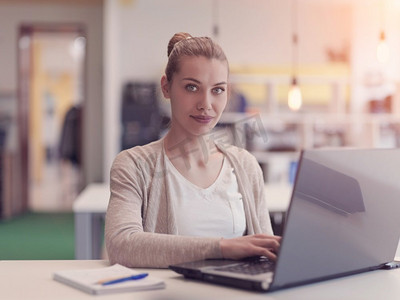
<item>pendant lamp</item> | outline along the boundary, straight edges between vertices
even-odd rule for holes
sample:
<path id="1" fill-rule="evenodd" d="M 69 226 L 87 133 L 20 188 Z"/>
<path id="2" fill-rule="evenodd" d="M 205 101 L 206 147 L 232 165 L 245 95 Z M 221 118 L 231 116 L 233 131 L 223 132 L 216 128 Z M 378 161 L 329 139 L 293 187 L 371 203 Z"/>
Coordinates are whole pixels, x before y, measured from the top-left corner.
<path id="1" fill-rule="evenodd" d="M 301 91 L 298 85 L 297 76 L 298 52 L 298 47 L 297 24 L 297 0 L 292 0 L 293 5 L 292 10 L 292 77 L 291 86 L 289 90 L 288 97 L 288 106 L 291 110 L 296 111 L 300 109 L 302 105 L 302 96 Z"/>
<path id="2" fill-rule="evenodd" d="M 379 36 L 379 40 L 376 53 L 378 62 L 383 64 L 387 62 L 388 62 L 390 54 L 389 52 L 389 48 L 386 39 L 386 35 L 384 29 L 384 25 L 385 21 L 384 14 L 385 7 L 384 6 L 385 2 L 382 0 L 382 3 L 380 7 L 381 17 L 380 15 L 381 25 L 381 30 Z"/>

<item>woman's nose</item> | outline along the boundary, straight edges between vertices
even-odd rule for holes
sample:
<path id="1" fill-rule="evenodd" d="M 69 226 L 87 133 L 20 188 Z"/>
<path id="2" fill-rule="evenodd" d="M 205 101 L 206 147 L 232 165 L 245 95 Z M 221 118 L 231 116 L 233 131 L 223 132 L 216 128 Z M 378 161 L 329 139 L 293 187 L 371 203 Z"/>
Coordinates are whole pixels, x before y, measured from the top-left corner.
<path id="1" fill-rule="evenodd" d="M 200 110 L 211 110 L 212 107 L 211 102 L 211 96 L 207 94 L 203 94 L 199 100 L 197 104 L 197 109 Z"/>

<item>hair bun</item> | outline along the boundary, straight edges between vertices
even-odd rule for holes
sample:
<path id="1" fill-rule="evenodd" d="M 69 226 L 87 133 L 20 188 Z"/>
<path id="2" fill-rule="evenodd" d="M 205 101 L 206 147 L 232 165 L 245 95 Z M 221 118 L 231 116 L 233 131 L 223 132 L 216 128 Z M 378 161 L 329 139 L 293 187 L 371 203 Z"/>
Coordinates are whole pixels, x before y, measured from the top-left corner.
<path id="1" fill-rule="evenodd" d="M 188 33 L 182 32 L 181 32 L 174 34 L 174 35 L 170 40 L 168 44 L 168 58 L 175 45 L 176 44 L 181 41 L 187 39 L 192 38 L 192 36 Z"/>

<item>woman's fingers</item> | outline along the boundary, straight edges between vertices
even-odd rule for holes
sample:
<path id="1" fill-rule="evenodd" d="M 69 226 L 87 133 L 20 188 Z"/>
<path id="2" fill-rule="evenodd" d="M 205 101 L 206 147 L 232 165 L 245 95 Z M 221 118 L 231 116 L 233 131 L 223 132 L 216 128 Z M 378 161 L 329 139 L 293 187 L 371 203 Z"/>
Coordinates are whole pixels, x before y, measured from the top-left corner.
<path id="1" fill-rule="evenodd" d="M 252 249 L 255 255 L 265 256 L 272 260 L 276 260 L 277 256 L 276 254 L 278 253 L 280 244 L 275 240 L 258 240 L 254 241 Z"/>
<path id="2" fill-rule="evenodd" d="M 253 235 L 230 239 L 226 240 L 222 239 L 220 243 L 222 253 L 225 258 L 238 259 L 256 255 L 265 256 L 273 260 L 276 260 L 276 254 L 279 250 L 281 237 L 277 236 L 271 236 L 263 234 L 256 234 L 258 235 Z"/>
<path id="3" fill-rule="evenodd" d="M 254 245 L 271 250 L 271 251 L 278 252 L 280 245 L 280 239 L 267 238 L 265 239 L 257 238 L 253 240 Z"/>
<path id="4" fill-rule="evenodd" d="M 270 249 L 266 249 L 266 248 L 259 247 L 257 250 L 257 254 L 255 255 L 264 256 L 274 261 L 276 261 L 277 257 L 276 252 Z"/>

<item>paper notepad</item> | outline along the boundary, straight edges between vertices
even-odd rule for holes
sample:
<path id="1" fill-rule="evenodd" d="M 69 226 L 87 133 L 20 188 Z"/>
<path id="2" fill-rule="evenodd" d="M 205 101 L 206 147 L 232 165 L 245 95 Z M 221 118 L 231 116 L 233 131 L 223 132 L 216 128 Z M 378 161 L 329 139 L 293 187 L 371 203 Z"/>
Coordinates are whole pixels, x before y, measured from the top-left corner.
<path id="1" fill-rule="evenodd" d="M 162 279 L 156 278 L 150 275 L 145 278 L 138 280 L 131 280 L 104 286 L 96 282 L 103 280 L 105 280 L 130 276 L 141 273 L 132 269 L 116 264 L 111 266 L 102 268 L 81 270 L 68 270 L 55 272 L 53 275 L 53 279 L 60 282 L 91 294 L 105 294 L 121 292 L 139 291 L 144 290 L 160 289 L 165 287 L 165 283 Z"/>

